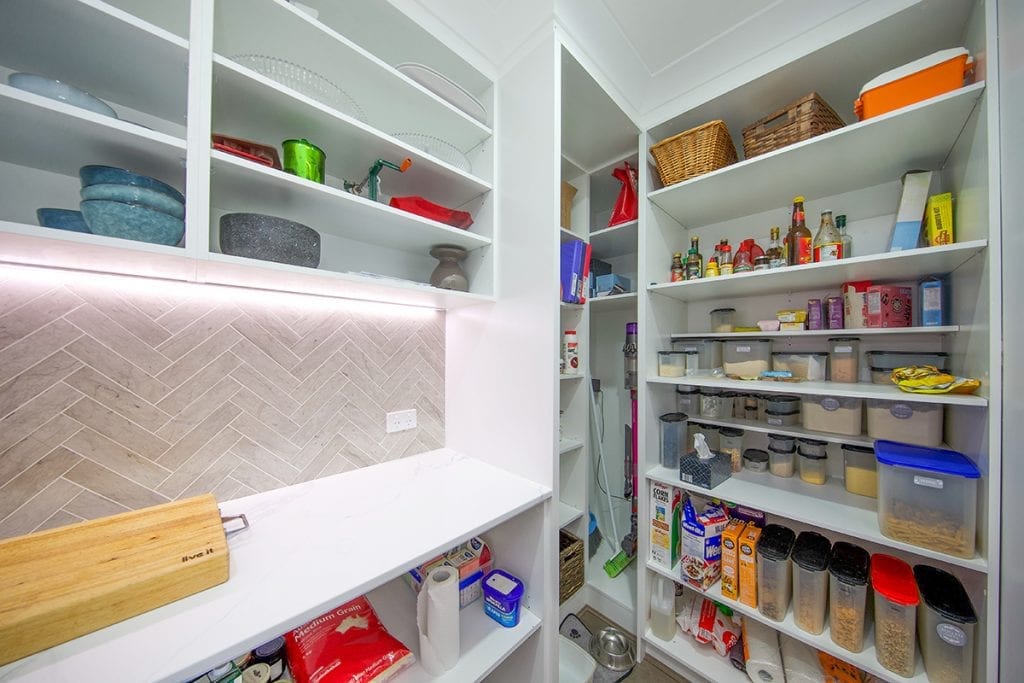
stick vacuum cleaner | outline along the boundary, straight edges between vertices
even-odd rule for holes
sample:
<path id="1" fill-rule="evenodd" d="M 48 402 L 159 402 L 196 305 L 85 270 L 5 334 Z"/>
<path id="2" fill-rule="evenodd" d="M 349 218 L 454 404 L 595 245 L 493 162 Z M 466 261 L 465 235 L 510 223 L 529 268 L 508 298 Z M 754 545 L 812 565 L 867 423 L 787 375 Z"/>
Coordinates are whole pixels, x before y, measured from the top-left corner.
<path id="1" fill-rule="evenodd" d="M 616 578 L 635 558 L 637 553 L 638 493 L 637 400 L 637 322 L 631 322 L 626 325 L 626 339 L 623 347 L 624 359 L 624 386 L 630 393 L 631 415 L 631 424 L 626 426 L 626 442 L 624 466 L 624 479 L 623 496 L 631 499 L 631 518 L 630 531 L 623 536 L 620 545 L 620 551 L 603 565 L 609 577 Z"/>

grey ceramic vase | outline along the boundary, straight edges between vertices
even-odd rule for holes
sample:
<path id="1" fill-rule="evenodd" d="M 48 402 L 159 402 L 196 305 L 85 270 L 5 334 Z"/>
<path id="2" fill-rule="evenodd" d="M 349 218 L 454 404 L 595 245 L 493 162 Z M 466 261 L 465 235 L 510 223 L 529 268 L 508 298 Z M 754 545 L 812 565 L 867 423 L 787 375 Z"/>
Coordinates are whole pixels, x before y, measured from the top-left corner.
<path id="1" fill-rule="evenodd" d="M 465 292 L 469 290 L 468 279 L 458 263 L 467 255 L 466 250 L 458 246 L 444 245 L 439 245 L 431 248 L 430 255 L 440 261 L 432 274 L 430 280 L 431 285 L 439 288 Z"/>

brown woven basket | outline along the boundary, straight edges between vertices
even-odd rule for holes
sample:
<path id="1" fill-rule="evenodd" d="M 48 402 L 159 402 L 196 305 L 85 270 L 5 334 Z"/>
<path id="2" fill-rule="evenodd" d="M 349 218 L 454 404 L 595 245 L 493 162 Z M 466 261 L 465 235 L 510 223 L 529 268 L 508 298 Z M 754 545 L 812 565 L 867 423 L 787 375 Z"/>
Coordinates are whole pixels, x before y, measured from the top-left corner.
<path id="1" fill-rule="evenodd" d="M 845 124 L 835 111 L 816 93 L 812 92 L 750 125 L 743 129 L 743 141 L 745 157 L 749 159 L 845 126 Z"/>
<path id="2" fill-rule="evenodd" d="M 563 181 L 561 183 L 560 225 L 562 228 L 571 229 L 571 223 L 572 203 L 574 198 L 578 191 L 574 186 L 567 182 Z"/>
<path id="3" fill-rule="evenodd" d="M 737 161 L 737 155 L 726 124 L 720 120 L 714 120 L 661 141 L 651 147 L 650 151 L 654 158 L 663 185 L 668 186 L 721 168 Z"/>
<path id="4" fill-rule="evenodd" d="M 567 531 L 559 530 L 559 603 L 563 603 L 583 586 L 584 580 L 584 542 Z"/>

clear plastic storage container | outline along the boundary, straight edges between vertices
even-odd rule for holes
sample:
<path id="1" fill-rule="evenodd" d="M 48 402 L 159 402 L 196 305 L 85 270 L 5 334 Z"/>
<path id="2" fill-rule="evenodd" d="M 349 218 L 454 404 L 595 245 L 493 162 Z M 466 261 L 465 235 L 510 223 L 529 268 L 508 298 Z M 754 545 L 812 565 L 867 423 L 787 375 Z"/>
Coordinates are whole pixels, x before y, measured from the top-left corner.
<path id="1" fill-rule="evenodd" d="M 875 399 L 867 399 L 867 432 L 872 438 L 890 440 L 925 446 L 938 446 L 943 442 L 943 405 L 939 404 L 904 401 L 890 401 Z"/>
<path id="2" fill-rule="evenodd" d="M 949 354 L 945 352 L 886 351 L 880 350 L 865 352 L 869 367 L 890 371 L 896 368 L 919 365 L 927 365 L 934 366 L 941 370 L 948 370 Z"/>
<path id="3" fill-rule="evenodd" d="M 662 351 L 658 353 L 658 375 L 662 377 L 681 377 L 686 375 L 686 354 L 682 352 L 670 351 Z"/>
<path id="4" fill-rule="evenodd" d="M 878 496 L 877 507 L 881 532 L 889 538 L 964 558 L 973 558 L 975 549 L 977 485 L 980 473 L 974 463 L 961 453 L 950 450 L 922 447 L 882 440 L 874 442 L 878 466 Z"/>
<path id="5" fill-rule="evenodd" d="M 823 352 L 777 352 L 772 354 L 772 369 L 776 371 L 789 371 L 794 378 L 812 381 L 825 381 L 827 377 L 828 354 Z"/>
<path id="6" fill-rule="evenodd" d="M 846 490 L 853 494 L 877 498 L 878 482 L 875 452 L 875 448 L 845 444 L 842 447 L 844 458 L 844 482 Z"/>
<path id="7" fill-rule="evenodd" d="M 734 331 L 735 327 L 735 308 L 719 308 L 710 311 L 711 330 L 715 333 L 730 333 Z"/>
<path id="8" fill-rule="evenodd" d="M 811 430 L 853 436 L 860 435 L 862 431 L 863 399 L 826 396 L 804 396 L 801 403 L 802 423 L 805 428 Z"/>
<path id="9" fill-rule="evenodd" d="M 697 354 L 697 375 L 710 375 L 714 370 L 722 367 L 722 342 L 718 340 L 706 339 L 677 339 L 672 341 L 672 351 Z"/>
<path id="10" fill-rule="evenodd" d="M 829 619 L 830 637 L 835 644 L 851 652 L 858 653 L 863 650 L 870 560 L 868 553 L 862 548 L 853 544 L 840 541 L 833 545 L 829 561 L 830 586 L 829 593 Z"/>
<path id="11" fill-rule="evenodd" d="M 687 444 L 687 426 L 688 416 L 683 413 L 666 413 L 659 417 L 660 424 L 661 458 L 662 466 L 675 470 L 679 467 L 679 457 L 687 451 L 692 444 Z"/>
<path id="12" fill-rule="evenodd" d="M 822 485 L 826 483 L 827 479 L 827 457 L 823 456 L 813 455 L 799 451 L 799 471 L 801 480 L 809 484 Z"/>
<path id="13" fill-rule="evenodd" d="M 689 416 L 696 416 L 700 414 L 700 387 L 681 386 L 676 388 L 677 406 L 677 410 Z"/>
<path id="14" fill-rule="evenodd" d="M 763 529 L 756 548 L 757 560 L 757 582 L 758 610 L 764 616 L 775 621 L 781 621 L 785 618 L 789 605 L 792 580 L 791 573 L 790 555 L 795 539 L 795 533 L 787 527 L 775 524 L 768 524 Z"/>
<path id="15" fill-rule="evenodd" d="M 733 399 L 732 395 L 719 389 L 704 387 L 701 392 L 701 409 L 700 413 L 701 417 L 716 419 L 724 419 L 731 418 L 732 414 L 732 405 Z"/>
<path id="16" fill-rule="evenodd" d="M 767 435 L 769 447 L 782 451 L 790 451 L 796 449 L 796 438 L 788 435 L 772 434 L 770 433 Z"/>
<path id="17" fill-rule="evenodd" d="M 800 629 L 816 635 L 822 633 L 824 629 L 828 594 L 828 566 L 831 544 L 827 538 L 813 531 L 804 531 L 797 536 L 792 552 L 791 558 L 793 563 L 793 590 L 794 622 Z"/>
<path id="18" fill-rule="evenodd" d="M 795 395 L 783 395 L 785 394 L 773 395 L 770 394 L 765 397 L 766 401 L 766 410 L 781 413 L 786 413 L 797 412 L 800 410 L 801 398 Z"/>
<path id="19" fill-rule="evenodd" d="M 743 454 L 744 468 L 752 472 L 762 473 L 768 471 L 769 463 L 769 453 L 760 449 L 746 449 Z"/>
<path id="20" fill-rule="evenodd" d="M 918 609 L 917 626 L 922 657 L 926 674 L 930 683 L 959 683 L 972 680 L 973 672 L 973 658 L 977 617 L 970 599 L 959 580 L 948 572 L 926 565 L 916 565 L 913 569 L 922 603 Z"/>
<path id="21" fill-rule="evenodd" d="M 875 647 L 877 659 L 883 667 L 903 677 L 912 677 L 915 667 L 917 608 L 919 601 L 918 591 L 913 571 L 907 563 L 895 557 L 884 554 L 875 554 L 871 559 L 870 573 L 874 596 Z"/>
<path id="22" fill-rule="evenodd" d="M 717 451 L 719 447 L 719 429 L 717 426 L 696 422 L 691 419 L 688 424 L 687 437 L 688 450 L 692 450 L 695 433 L 700 433 L 704 435 L 708 447 L 713 451 Z"/>
<path id="23" fill-rule="evenodd" d="M 769 456 L 769 470 L 771 474 L 781 477 L 792 477 L 795 470 L 795 464 L 796 452 L 795 448 L 789 450 L 783 449 L 777 449 L 769 446 L 768 450 Z"/>
<path id="24" fill-rule="evenodd" d="M 800 424 L 800 414 L 799 410 L 791 412 L 786 412 L 774 411 L 769 409 L 765 411 L 765 422 L 770 425 L 775 426 L 795 426 Z"/>
<path id="25" fill-rule="evenodd" d="M 723 367 L 726 375 L 747 378 L 759 378 L 762 372 L 770 370 L 771 360 L 771 339 L 741 339 L 723 342 Z"/>
<path id="26" fill-rule="evenodd" d="M 836 382 L 855 383 L 859 381 L 859 349 L 860 339 L 855 337 L 836 337 L 829 339 L 829 346 L 830 380 Z"/>
<path id="27" fill-rule="evenodd" d="M 719 451 L 729 456 L 731 467 L 733 472 L 738 472 L 742 470 L 742 447 L 744 435 L 744 430 L 731 427 L 721 427 L 719 430 Z"/>

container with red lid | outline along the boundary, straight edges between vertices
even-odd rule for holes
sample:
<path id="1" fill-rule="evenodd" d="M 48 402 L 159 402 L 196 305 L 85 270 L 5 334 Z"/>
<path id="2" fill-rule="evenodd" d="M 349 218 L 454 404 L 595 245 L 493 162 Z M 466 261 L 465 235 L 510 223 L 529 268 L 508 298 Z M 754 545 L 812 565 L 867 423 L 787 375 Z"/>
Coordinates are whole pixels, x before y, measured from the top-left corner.
<path id="1" fill-rule="evenodd" d="M 874 589 L 876 655 L 880 664 L 890 671 L 905 677 L 913 676 L 915 668 L 916 619 L 919 600 L 918 589 L 913 570 L 909 564 L 895 557 L 884 554 L 874 554 L 871 559 L 870 567 L 871 583 Z"/>

